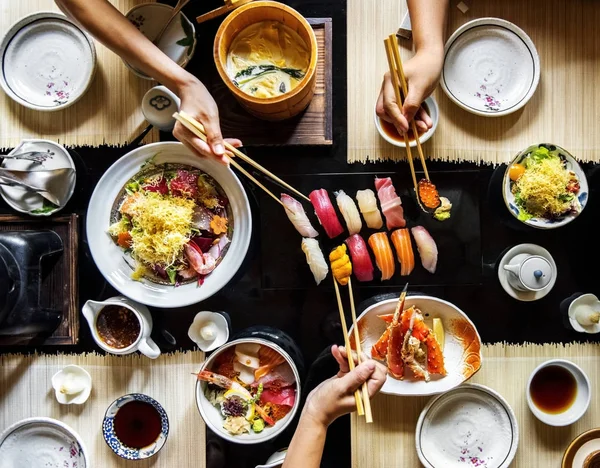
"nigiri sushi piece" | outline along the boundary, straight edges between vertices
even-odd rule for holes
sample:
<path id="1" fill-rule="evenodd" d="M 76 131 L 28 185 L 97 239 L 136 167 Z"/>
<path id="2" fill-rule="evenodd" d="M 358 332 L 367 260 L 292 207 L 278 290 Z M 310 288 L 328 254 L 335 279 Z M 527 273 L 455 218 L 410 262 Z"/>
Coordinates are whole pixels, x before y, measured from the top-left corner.
<path id="1" fill-rule="evenodd" d="M 387 229 L 390 230 L 394 228 L 401 228 L 405 227 L 406 223 L 404 216 L 402 204 L 400 197 L 398 196 L 390 178 L 386 178 L 375 178 L 375 185 L 382 210 L 386 220 Z"/>
<path id="2" fill-rule="evenodd" d="M 335 238 L 343 232 L 343 228 L 338 219 L 337 215 L 326 190 L 324 189 L 319 189 L 311 192 L 309 196 L 315 210 L 318 220 L 325 230 L 329 238 Z"/>
<path id="3" fill-rule="evenodd" d="M 349 249 L 353 267 L 353 271 L 358 281 L 372 281 L 374 268 L 371 260 L 367 246 L 360 234 L 354 234 L 345 241 Z"/>
<path id="4" fill-rule="evenodd" d="M 331 263 L 332 274 L 339 284 L 343 286 L 347 285 L 352 272 L 352 264 L 347 253 L 347 249 L 345 244 L 341 244 L 341 245 L 332 250 L 329 256 L 329 259 Z"/>
<path id="5" fill-rule="evenodd" d="M 289 219 L 300 234 L 304 237 L 312 238 L 318 236 L 318 231 L 315 230 L 307 216 L 305 211 L 301 203 L 292 197 L 286 194 L 281 194 L 281 200 L 285 208 L 285 211 Z"/>
<path id="6" fill-rule="evenodd" d="M 386 233 L 384 232 L 380 232 L 370 235 L 368 243 L 374 253 L 377 265 L 382 274 L 381 281 L 391 279 L 395 271 L 395 266 L 393 253 Z"/>
<path id="7" fill-rule="evenodd" d="M 362 223 L 359 212 L 353 199 L 342 190 L 335 193 L 338 207 L 345 221 L 348 230 L 351 235 L 358 233 L 362 228 Z"/>
<path id="8" fill-rule="evenodd" d="M 327 263 L 316 239 L 310 238 L 303 238 L 301 245 L 302 251 L 305 253 L 307 262 L 316 282 L 317 286 L 327 276 L 329 269 Z"/>
<path id="9" fill-rule="evenodd" d="M 418 226 L 410 228 L 416 243 L 423 267 L 428 271 L 433 274 L 436 270 L 438 255 L 438 250 L 435 242 L 428 231 L 423 226 Z"/>
<path id="10" fill-rule="evenodd" d="M 379 210 L 374 192 L 370 189 L 366 189 L 357 191 L 356 196 L 360 211 L 368 227 L 374 229 L 379 229 L 383 226 L 383 221 Z"/>
<path id="11" fill-rule="evenodd" d="M 400 276 L 406 276 L 410 274 L 414 268 L 415 264 L 414 254 L 409 231 L 406 227 L 402 229 L 398 229 L 392 232 L 391 237 L 392 242 L 396 251 L 397 257 L 401 265 Z"/>

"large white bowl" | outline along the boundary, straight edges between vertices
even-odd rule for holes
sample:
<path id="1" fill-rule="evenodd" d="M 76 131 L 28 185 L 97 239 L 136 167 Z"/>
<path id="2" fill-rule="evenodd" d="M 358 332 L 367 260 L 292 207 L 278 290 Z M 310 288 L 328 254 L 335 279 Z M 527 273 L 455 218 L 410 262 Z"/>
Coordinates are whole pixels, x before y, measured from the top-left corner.
<path id="1" fill-rule="evenodd" d="M 474 325 L 464 312 L 454 305 L 446 301 L 434 297 L 414 295 L 406 297 L 405 310 L 413 306 L 417 307 L 423 313 L 426 323 L 431 322 L 432 318 L 441 318 L 445 330 L 444 363 L 447 372 L 446 376 L 432 375 L 429 382 L 414 379 L 408 369 L 403 380 L 399 380 L 388 375 L 380 393 L 403 396 L 421 396 L 437 394 L 451 390 L 466 381 L 479 370 L 482 361 L 480 337 Z M 369 306 L 358 318 L 357 321 L 360 333 L 363 352 L 371 357 L 371 349 L 386 329 L 387 324 L 377 316 L 388 314 L 393 314 L 398 301 L 397 299 L 388 299 Z M 353 335 L 351 327 L 349 336 Z"/>
<path id="2" fill-rule="evenodd" d="M 293 372 L 296 382 L 296 397 L 294 405 L 292 409 L 285 417 L 278 421 L 274 427 L 266 427 L 261 433 L 252 433 L 233 436 L 223 428 L 223 419 L 219 410 L 209 402 L 204 393 L 207 383 L 202 381 L 197 381 L 195 388 L 195 396 L 198 409 L 207 426 L 215 433 L 221 437 L 231 442 L 241 444 L 258 444 L 272 439 L 281 433 L 289 424 L 293 419 L 300 406 L 301 394 L 301 386 L 300 377 L 296 366 L 289 354 L 276 344 L 267 340 L 256 338 L 242 338 L 228 343 L 217 350 L 202 364 L 200 371 L 210 369 L 216 357 L 220 355 L 223 351 L 242 343 L 256 343 L 273 349 L 283 356 L 285 360 L 290 366 Z"/>
<path id="3" fill-rule="evenodd" d="M 213 159 L 198 157 L 182 144 L 177 142 L 161 142 L 143 146 L 127 154 L 113 164 L 105 173 L 98 183 L 93 193 L 89 204 L 86 222 L 87 238 L 92 256 L 99 270 L 110 284 L 122 294 L 138 302 L 155 307 L 168 308 L 180 307 L 200 302 L 216 293 L 226 285 L 239 269 L 246 255 L 251 238 L 252 222 L 248 198 L 239 180 L 231 169 Z M 194 283 L 177 286 L 157 284 L 146 279 L 135 281 L 131 279 L 132 269 L 126 260 L 131 261 L 113 241 L 107 232 L 110 222 L 111 210 L 116 198 L 128 180 L 140 171 L 140 166 L 153 157 L 156 164 L 169 163 L 185 164 L 202 170 L 212 176 L 225 192 L 229 200 L 232 211 L 234 229 L 229 250 L 215 270 L 206 277 L 204 283 L 199 287 Z"/>

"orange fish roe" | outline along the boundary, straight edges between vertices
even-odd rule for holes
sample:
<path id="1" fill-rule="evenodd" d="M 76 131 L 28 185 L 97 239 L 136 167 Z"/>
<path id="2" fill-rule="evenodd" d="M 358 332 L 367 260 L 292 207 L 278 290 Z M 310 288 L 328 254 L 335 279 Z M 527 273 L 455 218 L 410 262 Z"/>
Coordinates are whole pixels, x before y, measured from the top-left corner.
<path id="1" fill-rule="evenodd" d="M 419 192 L 419 197 L 424 206 L 428 208 L 433 209 L 437 208 L 441 203 L 438 192 L 435 185 L 427 179 L 421 179 L 418 184 Z"/>

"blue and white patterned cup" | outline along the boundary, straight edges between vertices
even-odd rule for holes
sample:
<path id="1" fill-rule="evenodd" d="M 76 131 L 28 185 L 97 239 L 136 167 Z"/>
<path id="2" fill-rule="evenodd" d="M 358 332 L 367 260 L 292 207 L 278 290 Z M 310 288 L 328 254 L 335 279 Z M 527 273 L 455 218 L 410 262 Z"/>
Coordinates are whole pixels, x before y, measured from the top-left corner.
<path id="1" fill-rule="evenodd" d="M 114 401 L 107 409 L 103 422 L 102 430 L 105 442 L 112 449 L 114 453 L 123 458 L 131 460 L 140 460 L 148 458 L 154 455 L 160 451 L 166 442 L 169 431 L 169 423 L 167 415 L 163 407 L 154 399 L 146 395 L 137 393 L 133 393 L 121 397 Z M 161 432 L 155 441 L 149 445 L 140 449 L 127 446 L 122 443 L 118 438 L 114 429 L 114 420 L 116 415 L 121 408 L 127 404 L 134 401 L 138 401 L 147 403 L 154 407 L 160 416 L 161 422 Z"/>

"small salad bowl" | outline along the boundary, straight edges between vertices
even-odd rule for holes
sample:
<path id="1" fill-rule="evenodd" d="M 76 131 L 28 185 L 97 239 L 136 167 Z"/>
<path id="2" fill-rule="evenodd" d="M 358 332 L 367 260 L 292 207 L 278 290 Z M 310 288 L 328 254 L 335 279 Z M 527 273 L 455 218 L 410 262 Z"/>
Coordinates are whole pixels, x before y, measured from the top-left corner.
<path id="1" fill-rule="evenodd" d="M 509 163 L 506 169 L 503 180 L 503 196 L 505 204 L 511 214 L 520 221 L 529 226 L 540 229 L 553 229 L 561 227 L 571 222 L 582 212 L 586 205 L 588 200 L 589 189 L 587 179 L 583 170 L 580 165 L 576 160 L 569 152 L 557 145 L 548 143 L 543 143 L 530 146 L 524 150 L 518 153 L 516 157 Z M 544 148 L 557 155 L 564 161 L 565 169 L 574 173 L 577 177 L 580 186 L 579 191 L 575 194 L 580 205 L 580 209 L 576 212 L 569 212 L 557 218 L 529 217 L 522 207 L 517 203 L 515 195 L 511 190 L 513 183 L 509 175 L 511 166 L 515 164 L 521 164 L 525 158 L 540 148 Z"/>

